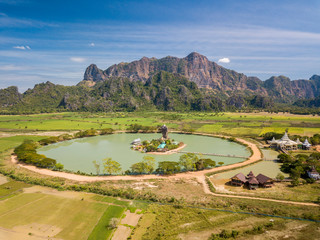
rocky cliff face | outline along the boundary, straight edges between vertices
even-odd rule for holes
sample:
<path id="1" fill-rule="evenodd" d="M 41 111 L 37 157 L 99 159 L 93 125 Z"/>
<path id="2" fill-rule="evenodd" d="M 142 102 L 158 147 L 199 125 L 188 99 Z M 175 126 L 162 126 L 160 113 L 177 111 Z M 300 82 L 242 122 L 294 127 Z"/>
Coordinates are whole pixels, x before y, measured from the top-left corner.
<path id="1" fill-rule="evenodd" d="M 99 69 L 93 64 L 87 68 L 82 82 L 89 86 L 93 86 L 97 82 L 104 81 L 114 77 L 121 78 L 127 78 L 133 81 L 140 81 L 145 82 L 153 76 L 161 71 L 165 71 L 183 76 L 196 83 L 201 88 L 205 88 L 217 93 L 229 96 L 233 93 L 259 94 L 263 96 L 268 96 L 274 99 L 281 99 L 284 101 L 291 101 L 298 98 L 312 98 L 320 95 L 320 77 L 315 75 L 308 80 L 298 80 L 292 81 L 288 78 L 283 76 L 273 77 L 264 82 L 255 77 L 250 77 L 232 70 L 227 69 L 209 60 L 204 56 L 198 53 L 194 52 L 183 58 L 179 58 L 170 56 L 160 59 L 143 57 L 139 60 L 128 63 L 122 63 L 113 65 L 104 71 Z"/>
<path id="2" fill-rule="evenodd" d="M 22 95 L 18 92 L 18 88 L 15 86 L 11 86 L 9 87 L 4 89 L 0 89 L 0 108 L 4 107 L 9 107 L 21 102 L 22 98 Z"/>
<path id="3" fill-rule="evenodd" d="M 128 78 L 133 81 L 146 81 L 155 74 L 161 71 L 166 71 L 172 73 L 177 73 L 196 83 L 199 87 L 225 91 L 243 90 L 247 89 L 256 91 L 256 90 L 261 88 L 259 84 L 256 84 L 252 90 L 251 85 L 247 85 L 248 77 L 244 75 L 225 68 L 215 63 L 210 61 L 203 55 L 194 52 L 183 58 L 179 58 L 170 56 L 160 59 L 143 57 L 142 59 L 128 63 L 122 63 L 113 65 L 104 71 L 100 70 L 93 64 L 88 67 L 84 75 L 84 81 L 95 81 L 93 82 L 102 81 L 114 77 Z"/>

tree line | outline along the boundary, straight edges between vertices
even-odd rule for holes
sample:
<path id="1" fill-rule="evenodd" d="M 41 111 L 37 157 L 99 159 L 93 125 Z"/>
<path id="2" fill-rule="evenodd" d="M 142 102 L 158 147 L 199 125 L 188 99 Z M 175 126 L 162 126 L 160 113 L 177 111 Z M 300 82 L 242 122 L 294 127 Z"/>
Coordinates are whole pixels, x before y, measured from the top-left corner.
<path id="1" fill-rule="evenodd" d="M 178 162 L 172 161 L 163 161 L 158 163 L 158 167 L 156 169 L 156 161 L 153 157 L 148 155 L 144 156 L 142 161 L 132 164 L 129 170 L 127 170 L 123 173 L 130 175 L 141 174 L 149 174 L 154 173 L 164 175 L 168 175 L 178 173 L 184 171 L 195 171 L 216 167 L 216 162 L 209 158 L 204 158 L 200 155 L 197 155 L 193 153 L 187 153 L 182 155 L 181 155 Z M 97 175 L 100 175 L 102 166 L 103 173 L 110 175 L 116 174 L 120 173 L 122 169 L 120 164 L 110 158 L 104 158 L 102 165 L 96 161 L 92 161 Z M 223 162 L 217 162 L 220 166 L 224 164 Z"/>

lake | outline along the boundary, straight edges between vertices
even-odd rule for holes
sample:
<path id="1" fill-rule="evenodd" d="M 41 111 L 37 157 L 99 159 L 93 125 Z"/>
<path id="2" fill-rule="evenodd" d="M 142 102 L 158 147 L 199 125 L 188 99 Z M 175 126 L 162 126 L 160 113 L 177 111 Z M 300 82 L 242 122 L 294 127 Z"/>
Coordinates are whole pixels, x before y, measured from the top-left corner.
<path id="1" fill-rule="evenodd" d="M 146 153 L 142 153 L 130 149 L 130 144 L 134 139 L 141 138 L 142 141 L 145 140 L 157 139 L 161 137 L 161 134 L 151 133 L 153 134 L 135 133 L 118 133 L 116 134 L 91 137 L 71 140 L 53 144 L 39 148 L 37 152 L 51 158 L 56 159 L 59 163 L 63 164 L 65 169 L 75 171 L 79 171 L 87 173 L 96 173 L 93 163 L 94 160 L 101 164 L 103 159 L 110 157 L 114 160 L 120 163 L 123 171 L 128 170 L 132 164 L 142 161 Z M 248 157 L 250 156 L 250 152 L 245 146 L 219 138 L 207 136 L 169 133 L 169 137 L 179 142 L 183 142 L 188 145 L 182 151 L 194 152 L 211 153 L 229 155 L 235 155 Z M 245 159 L 229 157 L 204 156 L 202 157 L 209 158 L 217 162 L 224 162 L 224 165 L 231 164 L 242 161 Z M 155 158 L 156 162 L 165 161 L 178 161 L 182 153 L 175 153 L 170 155 L 149 155 Z"/>

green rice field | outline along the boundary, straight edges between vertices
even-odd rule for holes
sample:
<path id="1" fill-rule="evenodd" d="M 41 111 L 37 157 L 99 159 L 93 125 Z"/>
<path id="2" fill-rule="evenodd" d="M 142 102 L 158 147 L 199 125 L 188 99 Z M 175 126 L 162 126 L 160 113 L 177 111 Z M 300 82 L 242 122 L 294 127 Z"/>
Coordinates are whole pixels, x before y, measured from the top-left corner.
<path id="1" fill-rule="evenodd" d="M 186 130 L 191 129 L 198 132 L 211 133 L 221 133 L 230 135 L 245 136 L 259 136 L 264 133 L 272 131 L 281 133 L 288 129 L 289 134 L 312 135 L 320 132 L 320 116 L 310 116 L 285 114 L 249 113 L 201 113 L 197 112 L 191 113 L 152 112 L 144 113 L 135 113 L 97 113 L 93 114 L 87 113 L 60 113 L 27 115 L 4 115 L 0 116 L 0 131 L 18 131 L 22 132 L 39 131 L 74 131 L 95 128 L 93 129 L 111 128 L 118 130 L 124 130 L 132 124 L 140 124 L 146 126 L 157 126 L 165 123 L 171 130 Z"/>

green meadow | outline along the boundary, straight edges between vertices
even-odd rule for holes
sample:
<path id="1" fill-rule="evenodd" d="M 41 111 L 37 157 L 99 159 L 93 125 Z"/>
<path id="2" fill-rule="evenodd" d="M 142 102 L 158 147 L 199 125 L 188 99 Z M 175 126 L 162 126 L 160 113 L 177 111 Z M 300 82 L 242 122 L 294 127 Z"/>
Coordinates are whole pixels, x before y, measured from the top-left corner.
<path id="1" fill-rule="evenodd" d="M 143 113 L 139 112 L 134 113 L 101 113 L 97 114 L 85 113 L 60 113 L 48 114 L 26 115 L 0 116 L 0 130 L 8 132 L 17 131 L 21 132 L 44 131 L 74 131 L 95 128 L 93 129 L 111 128 L 118 130 L 125 130 L 132 124 L 138 124 L 146 126 L 157 126 L 165 123 L 171 130 L 190 130 L 199 132 L 224 134 L 238 136 L 245 136 L 256 137 L 271 131 L 282 133 L 287 129 L 290 134 L 308 135 L 309 136 L 320 132 L 320 116 L 310 116 L 285 114 L 251 113 L 200 113 L 196 112 L 192 113 L 154 112 Z"/>
<path id="2" fill-rule="evenodd" d="M 25 135 L 18 135 L 16 136 L 6 137 L 0 138 L 0 153 L 10 149 L 14 148 L 19 145 L 25 140 L 27 139 L 36 141 L 41 139 L 45 138 L 45 136 L 41 136 Z"/>

